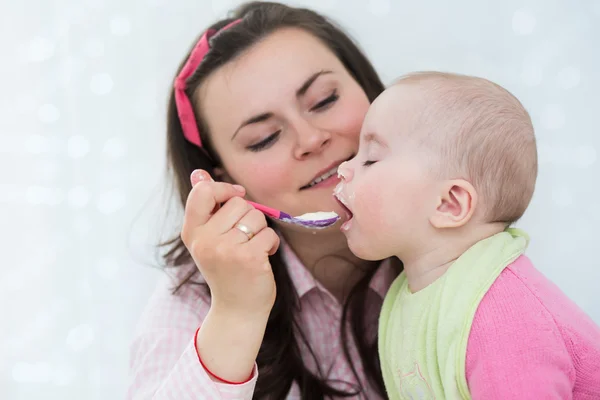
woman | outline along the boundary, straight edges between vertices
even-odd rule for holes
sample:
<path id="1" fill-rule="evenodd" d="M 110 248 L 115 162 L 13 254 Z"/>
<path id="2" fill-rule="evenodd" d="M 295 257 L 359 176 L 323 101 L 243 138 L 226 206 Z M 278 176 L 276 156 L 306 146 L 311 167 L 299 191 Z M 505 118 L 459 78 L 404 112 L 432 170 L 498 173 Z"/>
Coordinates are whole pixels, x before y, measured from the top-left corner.
<path id="1" fill-rule="evenodd" d="M 338 226 L 317 231 L 265 220 L 265 216 L 247 203 L 246 198 L 295 215 L 311 212 L 332 210 L 345 215 L 331 194 L 338 181 L 336 167 L 356 153 L 360 128 L 370 103 L 384 87 L 368 60 L 348 37 L 325 18 L 313 12 L 274 3 L 248 3 L 235 11 L 233 18 L 217 22 L 198 41 L 179 69 L 168 109 L 168 158 L 185 212 L 181 235 L 170 242 L 165 259 L 173 274 L 157 291 L 141 320 L 131 353 L 133 381 L 129 390 L 130 399 L 320 399 L 329 398 L 376 399 L 385 397 L 376 346 L 377 318 L 385 292 L 402 267 L 399 262 L 367 263 L 352 256 Z"/>

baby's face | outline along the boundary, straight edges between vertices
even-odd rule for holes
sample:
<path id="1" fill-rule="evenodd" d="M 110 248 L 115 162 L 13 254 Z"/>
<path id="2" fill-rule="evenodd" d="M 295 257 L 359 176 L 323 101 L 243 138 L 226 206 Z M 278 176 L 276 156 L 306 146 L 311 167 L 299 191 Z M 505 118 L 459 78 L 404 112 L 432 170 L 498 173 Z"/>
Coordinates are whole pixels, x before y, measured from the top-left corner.
<path id="1" fill-rule="evenodd" d="M 373 102 L 367 114 L 361 131 L 359 152 L 353 159 L 339 166 L 338 173 L 342 179 L 335 192 L 338 199 L 348 210 L 347 220 L 341 228 L 347 237 L 350 249 L 359 257 L 370 260 L 377 260 L 400 254 L 419 245 L 419 233 L 427 230 L 430 211 L 435 209 L 435 181 L 428 163 L 430 157 L 418 144 L 418 117 L 425 100 L 415 85 L 398 85 L 386 90 Z"/>

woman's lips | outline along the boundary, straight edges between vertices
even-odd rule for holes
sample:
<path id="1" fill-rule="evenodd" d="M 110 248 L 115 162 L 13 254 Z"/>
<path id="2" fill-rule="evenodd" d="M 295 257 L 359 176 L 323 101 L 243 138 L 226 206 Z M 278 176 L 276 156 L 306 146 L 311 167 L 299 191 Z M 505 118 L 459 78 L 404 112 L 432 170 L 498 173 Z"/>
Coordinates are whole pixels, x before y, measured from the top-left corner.
<path id="1" fill-rule="evenodd" d="M 339 171 L 340 166 L 346 163 L 356 155 L 352 154 L 350 157 L 345 160 L 336 162 L 332 164 L 332 166 L 324 170 L 320 175 L 327 173 L 331 173 L 332 176 L 329 177 L 311 186 L 310 183 L 306 185 L 301 187 L 300 190 L 312 189 L 318 187 L 322 188 L 326 187 L 330 187 L 339 183 L 341 177 Z M 313 179 L 313 181 L 317 179 L 319 175 Z"/>
<path id="2" fill-rule="evenodd" d="M 324 188 L 331 187 L 336 185 L 340 182 L 340 178 L 336 175 L 335 174 L 330 177 L 312 186 L 302 188 L 302 190 L 309 190 L 319 188 Z"/>

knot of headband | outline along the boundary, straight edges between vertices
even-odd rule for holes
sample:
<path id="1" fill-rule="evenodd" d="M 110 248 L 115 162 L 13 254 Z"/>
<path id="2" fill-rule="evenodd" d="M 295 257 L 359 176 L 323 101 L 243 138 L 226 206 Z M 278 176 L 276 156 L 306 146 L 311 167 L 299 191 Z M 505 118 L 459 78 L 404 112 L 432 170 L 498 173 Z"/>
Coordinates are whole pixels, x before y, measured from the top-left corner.
<path id="1" fill-rule="evenodd" d="M 201 37 L 191 52 L 189 57 L 181 71 L 175 79 L 174 86 L 175 101 L 178 115 L 185 138 L 190 142 L 202 148 L 200 133 L 191 102 L 185 91 L 187 87 L 187 80 L 196 70 L 207 53 L 210 49 L 209 40 L 217 31 L 213 29 L 208 29 Z M 241 22 L 241 18 L 230 23 L 221 29 L 221 31 L 229 28 Z"/>

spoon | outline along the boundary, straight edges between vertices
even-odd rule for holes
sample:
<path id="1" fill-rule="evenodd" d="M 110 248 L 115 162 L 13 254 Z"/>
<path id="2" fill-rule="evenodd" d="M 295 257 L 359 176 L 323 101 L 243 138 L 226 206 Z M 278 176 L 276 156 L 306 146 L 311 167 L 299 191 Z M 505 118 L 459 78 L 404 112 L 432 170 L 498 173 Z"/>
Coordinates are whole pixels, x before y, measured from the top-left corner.
<path id="1" fill-rule="evenodd" d="M 281 221 L 288 223 L 302 226 L 307 228 L 318 229 L 329 227 L 339 220 L 339 215 L 334 212 L 325 212 L 307 213 L 297 217 L 294 217 L 284 212 L 254 202 L 248 201 L 249 204 L 266 215 Z M 212 182 L 214 182 L 213 177 L 209 177 Z"/>
<path id="2" fill-rule="evenodd" d="M 340 217 L 334 212 L 325 212 L 307 213 L 300 216 L 294 217 L 286 213 L 254 202 L 248 201 L 248 203 L 258 210 L 271 217 L 284 222 L 302 226 L 307 228 L 320 229 L 328 227 L 332 225 L 339 220 Z"/>

